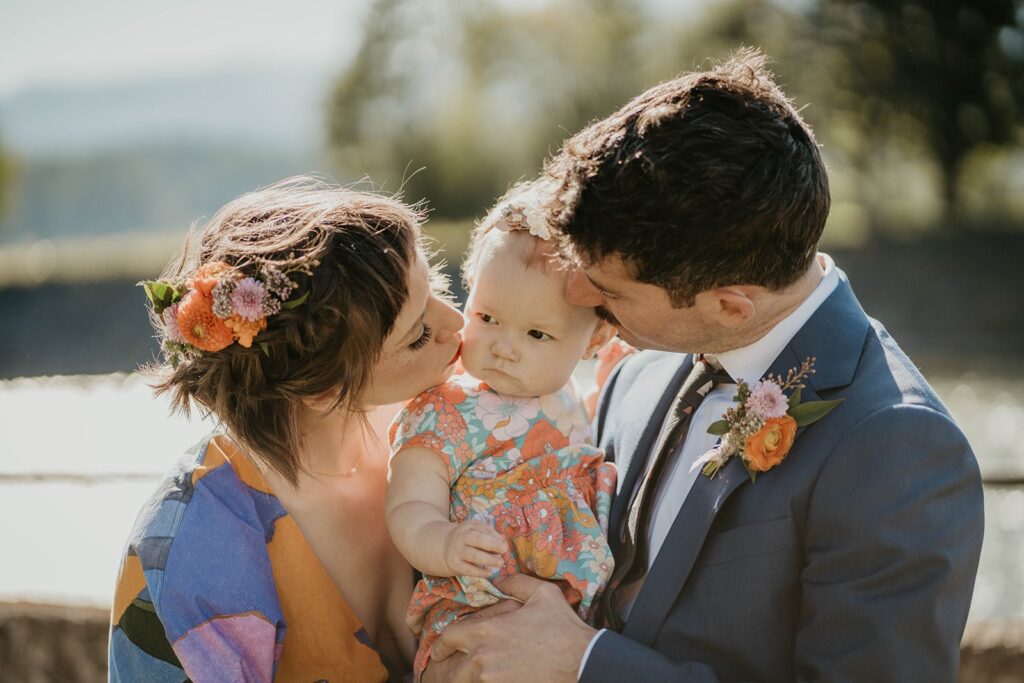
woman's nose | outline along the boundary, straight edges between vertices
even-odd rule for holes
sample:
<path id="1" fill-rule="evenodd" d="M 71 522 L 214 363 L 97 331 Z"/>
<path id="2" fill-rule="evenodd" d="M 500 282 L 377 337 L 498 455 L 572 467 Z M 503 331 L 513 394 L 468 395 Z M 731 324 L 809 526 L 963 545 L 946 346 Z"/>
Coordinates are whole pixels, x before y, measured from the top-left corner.
<path id="1" fill-rule="evenodd" d="M 438 299 L 437 303 L 441 307 L 436 316 L 435 328 L 436 330 L 435 339 L 439 342 L 443 343 L 449 341 L 453 335 L 457 334 L 462 328 L 464 324 L 464 319 L 461 312 L 445 301 Z"/>
<path id="2" fill-rule="evenodd" d="M 604 301 L 603 297 L 599 289 L 595 287 L 582 271 L 575 269 L 570 272 L 565 289 L 565 296 L 568 302 L 577 306 L 586 306 L 590 307 L 602 305 Z"/>

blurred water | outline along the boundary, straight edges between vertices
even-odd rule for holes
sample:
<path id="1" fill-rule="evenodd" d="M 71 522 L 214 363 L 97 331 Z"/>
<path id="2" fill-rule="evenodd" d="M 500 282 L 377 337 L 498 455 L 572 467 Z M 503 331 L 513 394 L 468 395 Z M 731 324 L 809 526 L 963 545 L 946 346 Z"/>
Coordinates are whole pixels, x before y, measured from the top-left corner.
<path id="1" fill-rule="evenodd" d="M 109 605 L 118 559 L 137 510 L 152 492 L 166 468 L 213 426 L 208 422 L 168 416 L 168 402 L 153 397 L 145 379 L 137 375 L 117 375 L 35 378 L 0 382 L 0 600 L 19 599 Z M 1024 377 L 948 371 L 932 380 L 971 440 L 986 474 L 1024 474 Z M 1024 618 L 1024 487 L 986 488 L 987 535 L 970 619 Z M 590 367 L 579 371 L 580 384 L 590 384 Z"/>

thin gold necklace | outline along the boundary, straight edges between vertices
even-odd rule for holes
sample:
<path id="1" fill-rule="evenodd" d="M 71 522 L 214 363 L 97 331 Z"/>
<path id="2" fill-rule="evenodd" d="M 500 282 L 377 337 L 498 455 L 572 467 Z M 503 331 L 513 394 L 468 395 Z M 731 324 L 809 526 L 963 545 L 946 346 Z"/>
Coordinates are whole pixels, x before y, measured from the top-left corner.
<path id="1" fill-rule="evenodd" d="M 349 470 L 345 472 L 328 472 L 319 470 L 307 465 L 306 469 L 311 473 L 331 477 L 341 477 L 346 478 L 351 477 L 356 474 L 361 464 L 364 451 L 361 450 L 355 462 Z"/>

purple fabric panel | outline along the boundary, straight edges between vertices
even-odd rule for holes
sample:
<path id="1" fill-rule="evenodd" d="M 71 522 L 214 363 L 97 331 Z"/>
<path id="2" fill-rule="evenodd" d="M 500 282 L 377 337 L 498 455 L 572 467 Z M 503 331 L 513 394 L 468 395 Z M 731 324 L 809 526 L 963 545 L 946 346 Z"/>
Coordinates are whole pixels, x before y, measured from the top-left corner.
<path id="1" fill-rule="evenodd" d="M 197 683 L 229 681 L 244 681 L 248 683 L 269 683 L 273 680 L 275 661 L 280 651 L 275 642 L 276 627 L 255 613 L 215 619 L 193 629 L 172 646 L 191 680 Z"/>

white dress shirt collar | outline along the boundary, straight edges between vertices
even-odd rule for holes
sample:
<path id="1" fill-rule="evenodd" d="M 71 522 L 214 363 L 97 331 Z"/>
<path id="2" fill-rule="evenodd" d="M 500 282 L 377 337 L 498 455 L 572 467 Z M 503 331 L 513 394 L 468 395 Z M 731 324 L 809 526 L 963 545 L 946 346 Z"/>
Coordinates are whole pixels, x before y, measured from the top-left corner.
<path id="1" fill-rule="evenodd" d="M 717 354 L 716 358 L 733 379 L 742 379 L 750 386 L 756 384 L 780 354 L 820 306 L 835 289 L 839 282 L 838 273 L 833 261 L 828 255 L 819 252 L 818 259 L 825 274 L 810 295 L 791 313 L 777 324 L 764 336 L 748 346 Z"/>

